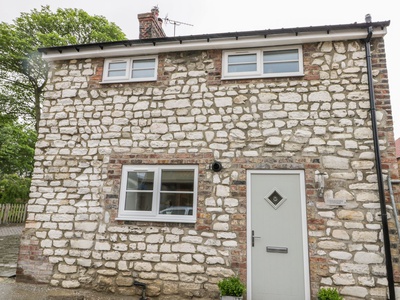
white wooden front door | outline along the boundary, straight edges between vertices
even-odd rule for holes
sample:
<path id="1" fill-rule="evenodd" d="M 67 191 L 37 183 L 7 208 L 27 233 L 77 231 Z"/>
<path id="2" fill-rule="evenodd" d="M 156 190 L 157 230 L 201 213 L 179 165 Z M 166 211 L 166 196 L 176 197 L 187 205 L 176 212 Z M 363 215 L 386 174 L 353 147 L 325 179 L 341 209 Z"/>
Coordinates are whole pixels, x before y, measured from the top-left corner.
<path id="1" fill-rule="evenodd" d="M 258 171 L 248 171 L 247 175 L 248 181 L 247 189 L 248 193 L 247 203 L 248 207 L 248 221 L 247 225 L 248 233 L 248 267 L 247 298 L 253 300 L 306 300 L 310 299 L 308 252 L 306 221 L 305 187 L 304 172 L 299 170 L 281 171 Z"/>

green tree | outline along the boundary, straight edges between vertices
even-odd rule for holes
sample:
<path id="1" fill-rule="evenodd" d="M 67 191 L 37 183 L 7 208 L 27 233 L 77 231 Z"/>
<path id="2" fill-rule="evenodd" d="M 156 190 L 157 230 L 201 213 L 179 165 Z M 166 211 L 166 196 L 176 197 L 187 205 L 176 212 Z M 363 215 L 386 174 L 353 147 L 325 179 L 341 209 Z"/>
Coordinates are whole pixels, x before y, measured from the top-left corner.
<path id="1" fill-rule="evenodd" d="M 10 115 L 4 115 L 0 114 L 0 203 L 15 203 L 26 202 L 29 198 L 30 177 L 33 170 L 34 148 L 36 140 L 36 131 L 26 124 L 19 124 L 14 116 Z"/>
<path id="2" fill-rule="evenodd" d="M 48 65 L 41 57 L 37 49 L 41 47 L 59 46 L 73 44 L 81 44 L 122 40 L 126 39 L 125 35 L 118 26 L 109 22 L 102 16 L 92 16 L 82 10 L 74 9 L 59 9 L 55 12 L 51 11 L 49 6 L 42 6 L 40 10 L 34 9 L 29 13 L 23 13 L 10 24 L 4 22 L 0 23 L 0 111 L 22 118 L 27 122 L 32 121 L 37 131 L 40 119 L 42 96 L 48 77 Z"/>
<path id="3" fill-rule="evenodd" d="M 16 120 L 9 116 L 0 115 L 0 179 L 7 174 L 14 174 L 23 177 L 30 177 L 33 170 L 34 149 L 37 135 L 35 130 L 34 130 L 25 124 L 19 124 Z"/>
<path id="4" fill-rule="evenodd" d="M 29 199 L 29 194 L 31 179 L 25 177 L 21 177 L 15 174 L 7 174 L 0 177 L 0 204 L 5 203 L 26 203 Z"/>

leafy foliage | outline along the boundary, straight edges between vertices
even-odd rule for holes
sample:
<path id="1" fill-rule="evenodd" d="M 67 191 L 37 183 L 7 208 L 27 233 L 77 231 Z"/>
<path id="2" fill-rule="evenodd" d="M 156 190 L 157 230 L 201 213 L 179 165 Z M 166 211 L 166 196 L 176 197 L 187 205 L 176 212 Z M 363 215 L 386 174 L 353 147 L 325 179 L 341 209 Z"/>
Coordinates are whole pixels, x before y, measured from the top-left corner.
<path id="1" fill-rule="evenodd" d="M 42 95 L 47 81 L 49 68 L 47 64 L 41 57 L 38 48 L 44 47 L 114 41 L 126 39 L 125 35 L 117 25 L 108 22 L 103 16 L 91 16 L 83 10 L 73 9 L 59 9 L 55 12 L 51 11 L 49 6 L 42 6 L 40 10 L 35 9 L 28 13 L 23 13 L 10 24 L 0 22 L 0 179 L 0 203 L 13 203 L 28 200 L 30 179 L 33 169 L 34 146 L 36 141 L 36 134 L 41 117 L 41 103 L 43 99 Z M 20 124 L 18 120 L 24 123 Z M 33 124 L 36 130 L 33 130 Z"/>
<path id="2" fill-rule="evenodd" d="M 233 277 L 226 278 L 218 282 L 218 286 L 220 291 L 221 296 L 233 296 L 240 297 L 244 294 L 246 290 L 245 286 L 240 280 L 238 277 L 233 276 Z"/>
<path id="3" fill-rule="evenodd" d="M 22 118 L 35 124 L 37 130 L 40 119 L 40 111 L 43 91 L 47 81 L 48 71 L 48 65 L 41 57 L 37 49 L 41 47 L 59 46 L 71 44 L 80 44 L 121 40 L 126 39 L 125 35 L 118 26 L 109 22 L 102 16 L 91 16 L 83 10 L 73 9 L 59 9 L 55 12 L 51 11 L 49 6 L 42 6 L 40 10 L 35 9 L 28 13 L 23 13 L 10 24 L 0 22 L 0 111 Z"/>
<path id="4" fill-rule="evenodd" d="M 27 178 L 21 177 L 15 174 L 7 174 L 0 177 L 0 203 L 26 203 L 29 199 L 29 194 L 31 179 Z"/>
<path id="5" fill-rule="evenodd" d="M 16 120 L 9 116 L 4 116 L 0 114 L 0 178 L 6 174 L 15 174 L 19 176 L 30 177 L 33 170 L 33 164 L 35 143 L 37 138 L 36 132 L 27 125 L 25 124 L 19 124 Z"/>
<path id="6" fill-rule="evenodd" d="M 341 300 L 344 299 L 340 296 L 338 291 L 334 288 L 321 288 L 318 293 L 318 300 Z"/>

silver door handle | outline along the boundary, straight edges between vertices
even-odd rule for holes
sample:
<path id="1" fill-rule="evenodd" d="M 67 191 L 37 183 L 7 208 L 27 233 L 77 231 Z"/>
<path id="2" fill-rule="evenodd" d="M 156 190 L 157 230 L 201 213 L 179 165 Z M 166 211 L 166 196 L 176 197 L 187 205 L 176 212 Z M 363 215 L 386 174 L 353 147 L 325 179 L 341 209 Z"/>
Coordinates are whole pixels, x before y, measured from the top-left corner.
<path id="1" fill-rule="evenodd" d="M 256 238 L 260 238 L 262 237 L 254 236 L 254 230 L 252 230 L 252 247 L 254 247 L 254 243 Z"/>

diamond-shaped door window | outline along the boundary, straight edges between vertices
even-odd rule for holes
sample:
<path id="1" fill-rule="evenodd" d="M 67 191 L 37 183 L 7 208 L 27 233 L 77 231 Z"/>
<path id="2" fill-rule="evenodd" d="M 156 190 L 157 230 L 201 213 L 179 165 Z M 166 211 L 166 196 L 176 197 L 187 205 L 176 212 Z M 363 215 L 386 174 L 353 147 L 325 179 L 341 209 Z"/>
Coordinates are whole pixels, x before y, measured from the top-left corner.
<path id="1" fill-rule="evenodd" d="M 273 191 L 268 194 L 263 198 L 275 209 L 276 209 L 283 204 L 283 202 L 287 199 L 280 194 L 277 189 L 273 189 Z"/>

